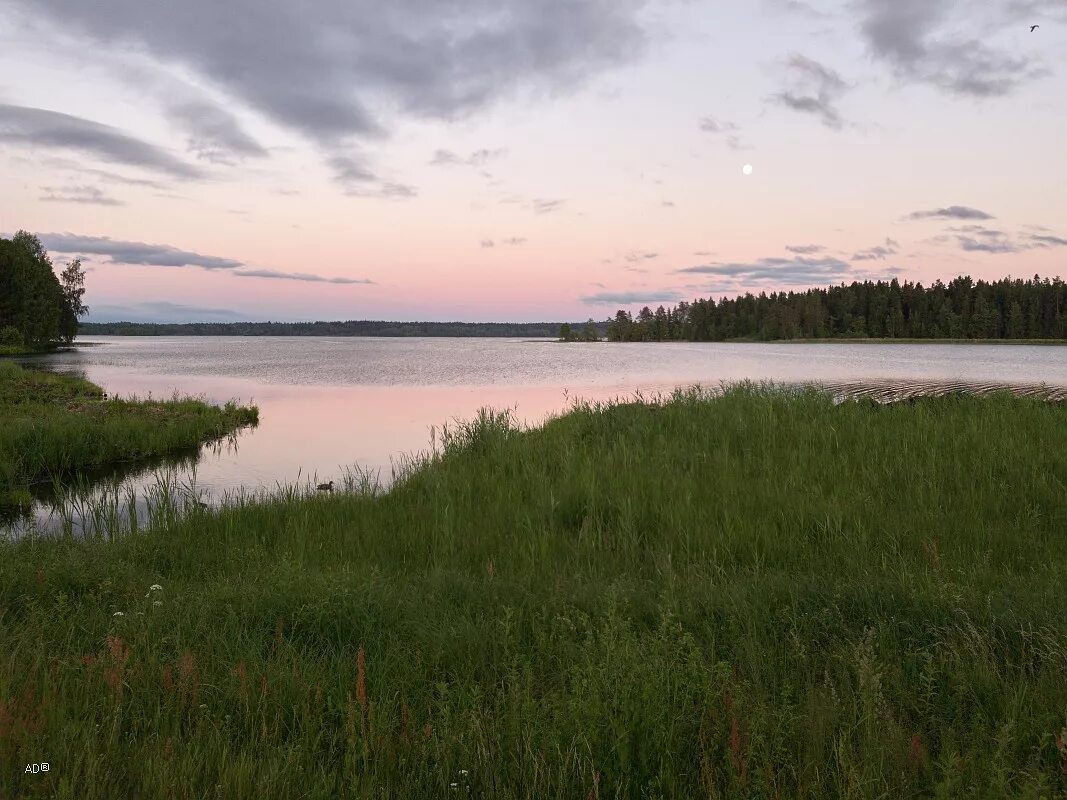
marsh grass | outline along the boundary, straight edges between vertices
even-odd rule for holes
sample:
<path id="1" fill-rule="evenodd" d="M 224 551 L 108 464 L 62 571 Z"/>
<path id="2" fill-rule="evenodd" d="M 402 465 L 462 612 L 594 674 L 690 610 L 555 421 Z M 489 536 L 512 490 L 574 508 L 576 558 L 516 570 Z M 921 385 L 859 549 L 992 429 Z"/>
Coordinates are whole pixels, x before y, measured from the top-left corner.
<path id="1" fill-rule="evenodd" d="M 243 426 L 257 424 L 258 412 L 254 406 L 241 406 L 233 402 L 217 407 L 199 399 L 175 397 L 165 401 L 133 398 L 105 399 L 101 388 L 76 377 L 27 370 L 12 362 L 0 362 L 0 509 L 28 505 L 32 498 L 31 485 L 76 482 L 78 473 L 139 462 L 163 455 L 182 452 L 206 442 L 220 439 Z"/>
<path id="2" fill-rule="evenodd" d="M 748 386 L 712 398 L 697 390 L 643 403 L 583 404 L 536 430 L 520 430 L 509 414 L 489 412 L 439 433 L 428 456 L 401 469 L 388 493 L 360 472 L 339 495 L 321 496 L 299 487 L 150 520 L 122 537 L 0 543 L 0 795 L 27 797 L 532 798 L 1054 797 L 1067 792 L 1067 536 L 1067 419 L 1063 408 L 1027 399 L 950 397 L 886 406 Z M 21 774 L 26 761 L 51 762 L 48 776 Z"/>

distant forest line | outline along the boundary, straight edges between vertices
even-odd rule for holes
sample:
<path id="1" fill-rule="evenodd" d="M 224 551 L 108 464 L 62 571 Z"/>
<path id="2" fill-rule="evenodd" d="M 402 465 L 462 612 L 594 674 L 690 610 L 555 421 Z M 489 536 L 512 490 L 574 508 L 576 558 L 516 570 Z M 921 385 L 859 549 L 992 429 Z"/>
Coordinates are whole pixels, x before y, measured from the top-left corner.
<path id="1" fill-rule="evenodd" d="M 749 293 L 739 297 L 682 302 L 672 308 L 643 309 L 635 316 L 621 309 L 607 325 L 607 338 L 612 341 L 702 341 L 820 339 L 1067 339 L 1067 285 L 1060 279 L 1002 279 L 994 282 L 976 281 L 964 275 L 945 284 L 938 280 L 925 288 L 921 283 L 869 281 L 799 292 Z"/>
<path id="2" fill-rule="evenodd" d="M 527 337 L 538 338 L 557 337 L 561 327 L 560 322 L 508 323 L 421 322 L 375 321 L 362 320 L 356 321 L 312 322 L 239 322 L 217 323 L 150 323 L 130 322 L 82 323 L 79 330 L 82 335 L 192 336 L 311 336 L 366 337 Z M 607 321 L 598 325 L 602 336 L 606 331 Z"/>

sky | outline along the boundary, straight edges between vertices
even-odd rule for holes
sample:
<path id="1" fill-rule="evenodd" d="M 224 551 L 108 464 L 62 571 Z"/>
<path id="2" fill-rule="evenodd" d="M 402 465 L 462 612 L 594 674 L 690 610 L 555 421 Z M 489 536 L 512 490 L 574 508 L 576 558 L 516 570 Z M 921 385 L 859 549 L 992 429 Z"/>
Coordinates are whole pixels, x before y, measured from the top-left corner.
<path id="1" fill-rule="evenodd" d="M 1067 255 L 1067 0 L 347 0 L 0 0 L 0 236 L 22 228 L 37 234 L 58 264 L 79 256 L 87 268 L 89 320 L 200 321 L 350 319 L 525 321 L 605 319 L 620 308 L 877 279 L 921 281 L 1061 275 Z"/>

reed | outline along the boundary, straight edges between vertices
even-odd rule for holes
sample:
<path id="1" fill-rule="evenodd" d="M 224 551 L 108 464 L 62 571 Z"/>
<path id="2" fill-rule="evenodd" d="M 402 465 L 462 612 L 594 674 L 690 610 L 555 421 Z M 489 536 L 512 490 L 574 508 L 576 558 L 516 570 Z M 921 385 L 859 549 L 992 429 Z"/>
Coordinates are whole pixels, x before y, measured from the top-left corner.
<path id="1" fill-rule="evenodd" d="M 101 388 L 76 377 L 27 370 L 12 362 L 0 362 L 0 509 L 26 505 L 32 500 L 31 484 L 70 483 L 79 472 L 135 463 L 161 455 L 184 452 L 223 437 L 242 426 L 257 424 L 258 410 L 253 406 L 241 406 L 233 402 L 217 407 L 199 399 L 175 397 L 166 401 L 132 398 L 105 399 Z"/>
<path id="2" fill-rule="evenodd" d="M 524 430 L 494 411 L 448 429 L 432 451 L 384 492 L 362 477 L 329 498 L 296 486 L 271 496 L 232 497 L 221 508 L 181 510 L 181 492 L 170 493 L 174 517 L 154 516 L 123 536 L 24 540 L 0 545 L 0 797 L 598 798 L 1053 797 L 1067 793 L 1067 592 L 1067 415 L 1061 406 L 1008 396 L 931 398 L 887 406 L 749 386 L 711 397 L 697 390 L 639 403 L 582 404 L 535 430 Z M 22 775 L 25 762 L 50 761 L 48 775 Z"/>

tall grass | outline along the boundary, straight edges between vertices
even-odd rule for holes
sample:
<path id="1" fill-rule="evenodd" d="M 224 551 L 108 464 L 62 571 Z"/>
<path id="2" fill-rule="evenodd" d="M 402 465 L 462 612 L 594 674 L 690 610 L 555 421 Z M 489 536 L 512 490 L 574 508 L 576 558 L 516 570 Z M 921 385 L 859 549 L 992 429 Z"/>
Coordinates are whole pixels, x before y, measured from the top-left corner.
<path id="1" fill-rule="evenodd" d="M 520 431 L 504 413 L 449 427 L 432 453 L 383 493 L 369 477 L 349 482 L 357 491 L 327 498 L 296 490 L 199 509 L 116 539 L 26 540 L 0 546 L 0 796 L 50 797 L 519 798 L 691 798 L 1054 797 L 1067 793 L 1067 504 L 1067 418 L 1062 408 L 1014 397 L 944 398 L 886 407 L 747 387 L 712 399 L 696 391 L 642 404 L 582 405 L 537 430 Z M 23 775 L 25 762 L 48 760 L 48 775 Z"/>
<path id="2" fill-rule="evenodd" d="M 129 463 L 186 449 L 222 437 L 242 426 L 257 423 L 258 410 L 231 402 L 219 408 L 197 399 L 175 397 L 167 401 L 116 398 L 105 400 L 101 388 L 74 377 L 27 370 L 14 363 L 0 361 L 0 508 L 29 504 L 31 483 L 50 483 L 57 478 L 67 482 L 75 472 Z"/>

